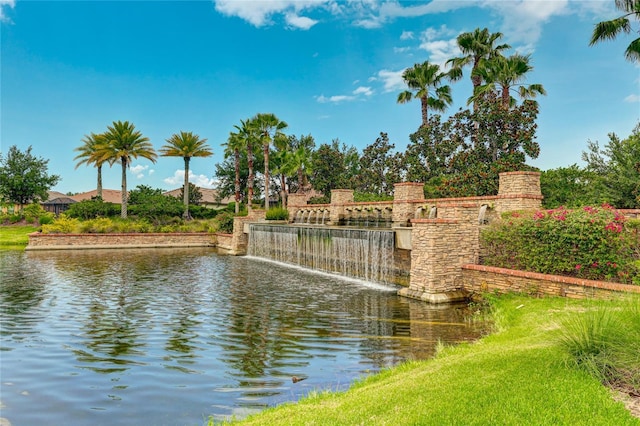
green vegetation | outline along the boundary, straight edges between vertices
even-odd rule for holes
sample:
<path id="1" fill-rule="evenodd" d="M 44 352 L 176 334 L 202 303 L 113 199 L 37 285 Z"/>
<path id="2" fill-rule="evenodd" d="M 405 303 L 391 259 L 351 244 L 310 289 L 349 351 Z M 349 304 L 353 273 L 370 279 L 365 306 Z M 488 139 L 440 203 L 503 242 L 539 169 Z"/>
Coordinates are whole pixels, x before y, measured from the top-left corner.
<path id="1" fill-rule="evenodd" d="M 28 243 L 28 234 L 37 231 L 37 227 L 30 225 L 17 225 L 13 226 L 4 226 L 0 227 L 0 249 L 23 249 Z"/>
<path id="2" fill-rule="evenodd" d="M 176 217 L 160 222 L 153 223 L 146 219 L 130 219 L 99 217 L 85 220 L 81 220 L 62 214 L 51 223 L 42 225 L 42 233 L 48 234 L 69 233 L 150 233 L 157 232 L 161 233 L 176 232 L 188 233 L 191 232 L 217 232 L 220 228 L 220 219 L 217 218 L 223 216 L 222 214 L 211 220 L 186 220 Z"/>
<path id="3" fill-rule="evenodd" d="M 640 419 L 635 419 L 597 378 L 574 366 L 571 350 L 564 343 L 574 331 L 567 324 L 587 314 L 593 309 L 606 309 L 630 316 L 638 312 L 639 299 L 601 301 L 555 298 L 533 299 L 523 296 L 509 295 L 492 300 L 492 315 L 495 321 L 495 333 L 475 343 L 443 348 L 433 360 L 406 363 L 366 378 L 344 393 L 311 392 L 307 398 L 295 404 L 286 404 L 249 417 L 240 424 L 271 425 L 360 425 L 364 424 L 387 425 L 487 425 L 491 424 L 512 425 L 536 424 L 541 425 L 640 425 Z M 622 326 L 612 339 L 619 343 L 638 337 L 638 319 L 633 329 Z"/>
<path id="4" fill-rule="evenodd" d="M 481 234 L 481 242 L 484 264 L 495 266 L 550 274 L 574 276 L 580 278 L 612 281 L 640 285 L 640 240 L 639 236 L 640 222 L 636 220 L 628 220 L 611 206 L 604 205 L 600 207 L 585 207 L 574 210 L 560 208 L 553 210 L 509 213 L 500 221 L 495 222 Z"/>
<path id="5" fill-rule="evenodd" d="M 30 145 L 25 152 L 20 151 L 15 144 L 9 148 L 7 153 L 0 153 L 0 199 L 2 202 L 14 204 L 21 206 L 30 203 L 36 203 L 48 200 L 48 195 L 47 191 L 57 183 L 61 178 L 57 175 L 48 175 L 48 160 L 36 157 L 31 152 L 32 148 Z"/>
<path id="6" fill-rule="evenodd" d="M 628 34 L 632 32 L 630 17 L 640 20 L 640 1 L 636 0 L 614 0 L 616 8 L 623 12 L 623 15 L 608 21 L 599 22 L 595 27 L 591 38 L 590 45 L 593 45 L 605 40 L 614 40 L 620 33 L 624 33 Z M 635 38 L 625 50 L 625 55 L 626 59 L 632 62 L 640 62 L 640 38 Z M 637 30 L 632 31 L 637 34 Z"/>
<path id="7" fill-rule="evenodd" d="M 265 216 L 267 221 L 268 220 L 288 220 L 289 216 L 289 213 L 287 209 L 280 207 L 273 207 L 266 211 Z"/>

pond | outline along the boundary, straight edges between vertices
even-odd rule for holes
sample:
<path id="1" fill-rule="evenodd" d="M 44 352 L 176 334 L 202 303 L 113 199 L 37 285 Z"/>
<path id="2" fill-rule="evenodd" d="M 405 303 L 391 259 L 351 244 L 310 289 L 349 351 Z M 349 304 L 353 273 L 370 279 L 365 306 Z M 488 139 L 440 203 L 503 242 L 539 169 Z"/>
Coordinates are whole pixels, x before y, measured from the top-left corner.
<path id="1" fill-rule="evenodd" d="M 407 360 L 433 357 L 437 342 L 452 343 L 475 340 L 485 332 L 484 324 L 470 320 L 466 306 L 434 306 L 397 296 L 393 289 L 292 268 L 247 257 L 220 256 L 208 249 L 141 249 L 136 250 L 0 251 L 0 297 L 1 343 L 0 348 L 1 416 L 15 426 L 40 424 L 63 425 L 205 425 L 210 416 L 217 420 L 233 417 L 239 418 L 277 404 L 298 399 L 312 391 L 347 389 L 354 380 Z"/>

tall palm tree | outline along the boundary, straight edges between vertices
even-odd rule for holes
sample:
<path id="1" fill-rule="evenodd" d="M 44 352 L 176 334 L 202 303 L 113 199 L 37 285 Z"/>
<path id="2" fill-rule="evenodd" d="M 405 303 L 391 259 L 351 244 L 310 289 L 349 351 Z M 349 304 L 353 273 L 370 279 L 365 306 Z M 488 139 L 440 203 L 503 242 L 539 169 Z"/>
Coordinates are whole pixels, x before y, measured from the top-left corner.
<path id="1" fill-rule="evenodd" d="M 184 219 L 188 220 L 191 219 L 189 211 L 189 166 L 191 158 L 196 157 L 209 157 L 213 155 L 212 151 L 206 143 L 208 139 L 201 139 L 198 135 L 191 132 L 180 131 L 179 133 L 173 134 L 170 138 L 166 139 L 167 144 L 163 145 L 159 150 L 162 156 L 169 156 L 182 157 L 184 160 L 184 173 L 185 171 L 183 190 L 183 202 L 185 206 L 185 210 L 183 214 Z"/>
<path id="2" fill-rule="evenodd" d="M 427 61 L 421 64 L 416 64 L 412 67 L 405 70 L 402 75 L 403 79 L 409 88 L 415 91 L 415 93 L 409 90 L 401 92 L 398 96 L 397 103 L 406 103 L 417 97 L 421 100 L 422 122 L 421 127 L 428 127 L 428 111 L 430 107 L 433 111 L 443 112 L 452 103 L 451 90 L 448 85 L 442 85 L 442 80 L 447 76 L 441 72 L 438 64 L 432 64 Z M 431 92 L 430 89 L 436 89 Z"/>
<path id="3" fill-rule="evenodd" d="M 461 33 L 456 40 L 459 48 L 463 56 L 451 59 L 446 62 L 447 66 L 451 64 L 452 68 L 447 75 L 454 81 L 459 80 L 462 76 L 462 68 L 468 65 L 472 65 L 471 77 L 474 93 L 476 89 L 482 82 L 482 78 L 474 72 L 480 65 L 482 61 L 491 59 L 502 55 L 502 51 L 510 48 L 511 46 L 507 44 L 494 45 L 503 36 L 502 32 L 490 33 L 487 28 L 481 29 L 477 28 L 472 32 Z M 474 110 L 478 109 L 474 105 Z"/>
<path id="4" fill-rule="evenodd" d="M 310 135 L 302 136 L 294 140 L 292 144 L 293 151 L 289 159 L 289 164 L 292 172 L 297 174 L 299 189 L 302 193 L 306 187 L 307 178 L 313 173 L 312 165 L 313 163 L 313 153 L 315 146 L 314 138 Z"/>
<path id="5" fill-rule="evenodd" d="M 629 17 L 633 17 L 637 20 L 640 20 L 640 0 L 614 0 L 616 8 L 623 12 L 623 15 L 614 19 L 596 24 L 589 45 L 591 46 L 604 40 L 612 40 L 616 38 L 618 34 L 623 32 L 629 34 L 632 29 Z M 625 51 L 625 56 L 628 61 L 634 62 L 640 62 L 640 38 L 636 38 L 629 45 Z"/>
<path id="6" fill-rule="evenodd" d="M 96 195 L 102 200 L 102 167 L 105 161 L 100 158 L 100 149 L 102 144 L 104 144 L 104 138 L 102 134 L 89 133 L 89 135 L 85 135 L 82 140 L 83 144 L 73 150 L 80 153 L 73 160 L 79 160 L 75 167 L 76 169 L 81 165 L 94 165 L 97 169 L 97 180 Z"/>
<path id="7" fill-rule="evenodd" d="M 127 218 L 127 204 L 128 200 L 126 171 L 130 166 L 131 160 L 140 157 L 145 158 L 155 163 L 157 155 L 153 147 L 148 138 L 143 136 L 140 131 L 136 131 L 134 124 L 127 121 L 117 121 L 108 126 L 106 131 L 103 135 L 105 143 L 100 145 L 98 157 L 100 161 L 120 162 L 122 167 L 122 181 L 121 190 L 122 194 L 121 215 L 122 218 Z"/>
<path id="8" fill-rule="evenodd" d="M 240 176 L 240 166 L 241 152 L 247 148 L 239 134 L 231 131 L 226 143 L 224 144 L 225 148 L 225 158 L 231 155 L 234 157 L 235 177 L 235 214 L 239 214 L 239 206 L 241 197 Z"/>
<path id="9" fill-rule="evenodd" d="M 517 92 L 521 98 L 526 99 L 535 98 L 538 94 L 547 95 L 544 87 L 540 84 L 525 85 L 521 83 L 526 79 L 526 74 L 533 70 L 533 66 L 529 64 L 530 59 L 530 55 L 525 55 L 515 54 L 508 57 L 501 56 L 485 62 L 474 71 L 485 83 L 476 88 L 473 96 L 469 98 L 468 104 L 480 98 L 486 93 L 490 91 L 496 91 L 500 93 L 501 101 L 503 108 L 508 109 L 515 103 L 515 99 L 509 93 L 513 90 Z"/>
<path id="10" fill-rule="evenodd" d="M 248 194 L 247 199 L 248 197 L 247 204 L 248 212 L 251 213 L 252 209 L 254 179 L 255 179 L 253 167 L 254 165 L 253 148 L 258 139 L 256 130 L 251 120 L 247 119 L 248 120 L 241 120 L 240 126 L 234 124 L 234 127 L 238 130 L 237 135 L 242 146 L 246 148 L 248 167 L 247 190 Z"/>
<path id="11" fill-rule="evenodd" d="M 263 146 L 265 187 L 264 193 L 265 199 L 265 209 L 269 211 L 269 153 L 271 143 L 282 134 L 282 130 L 288 126 L 286 122 L 282 121 L 272 113 L 258 113 L 252 120 L 254 126 L 257 132 L 258 137 Z"/>

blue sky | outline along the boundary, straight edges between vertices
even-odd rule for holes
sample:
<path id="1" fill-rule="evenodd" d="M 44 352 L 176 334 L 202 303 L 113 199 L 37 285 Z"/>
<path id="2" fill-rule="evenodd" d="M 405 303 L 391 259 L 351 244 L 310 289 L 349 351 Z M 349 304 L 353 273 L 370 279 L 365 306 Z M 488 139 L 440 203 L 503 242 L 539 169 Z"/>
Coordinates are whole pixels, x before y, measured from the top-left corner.
<path id="1" fill-rule="evenodd" d="M 427 60 L 441 64 L 456 55 L 455 38 L 459 33 L 485 27 L 504 33 L 504 40 L 520 53 L 531 53 L 534 67 L 526 83 L 543 83 L 549 95 L 539 98 L 538 137 L 542 154 L 529 163 L 544 170 L 578 163 L 589 139 L 605 144 L 610 131 L 626 138 L 640 118 L 640 67 L 624 60 L 623 52 L 631 36 L 589 47 L 588 42 L 594 23 L 620 15 L 609 1 L 554 0 L 550 1 L 518 0 L 437 1 L 336 0 L 92 1 L 60 1 L 0 0 L 1 52 L 1 151 L 15 145 L 24 150 L 31 144 L 35 155 L 49 159 L 49 172 L 63 177 L 55 189 L 64 193 L 95 190 L 96 168 L 82 166 L 75 170 L 74 151 L 85 134 L 103 132 L 114 120 L 129 120 L 159 149 L 174 132 L 193 131 L 209 141 L 215 156 L 191 161 L 191 183 L 211 187 L 216 163 L 224 160 L 222 147 L 234 125 L 260 112 L 272 112 L 289 124 L 287 134 L 312 134 L 317 145 L 337 139 L 361 150 L 385 131 L 398 150 L 405 150 L 409 136 L 420 124 L 420 103 L 396 104 L 397 94 L 405 88 L 400 75 L 405 68 Z M 160 157 L 155 164 L 146 160 L 134 161 L 128 177 L 129 189 L 141 184 L 169 190 L 181 186 L 183 162 L 180 158 Z M 454 103 L 445 116 L 465 107 L 471 88 L 466 69 L 463 81 L 452 84 Z M 103 171 L 105 188 L 120 189 L 120 171 L 118 166 Z"/>

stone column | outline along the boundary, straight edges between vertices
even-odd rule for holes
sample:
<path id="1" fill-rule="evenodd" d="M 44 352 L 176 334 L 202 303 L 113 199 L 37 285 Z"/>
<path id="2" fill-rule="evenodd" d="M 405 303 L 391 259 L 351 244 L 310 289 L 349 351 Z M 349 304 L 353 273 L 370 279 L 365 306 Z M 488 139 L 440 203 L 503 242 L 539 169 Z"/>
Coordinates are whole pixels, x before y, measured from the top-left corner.
<path id="1" fill-rule="evenodd" d="M 424 183 L 408 182 L 396 183 L 394 186 L 394 196 L 392 218 L 393 226 L 406 226 L 409 220 L 414 218 L 414 206 L 418 203 L 423 202 L 424 198 Z"/>
<path id="2" fill-rule="evenodd" d="M 411 241 L 412 241 L 410 282 L 408 288 L 404 288 L 399 291 L 399 295 L 413 298 L 433 303 L 444 303 L 464 300 L 468 295 L 463 289 L 461 265 L 469 263 L 477 263 L 479 250 L 479 227 L 477 219 L 478 211 L 476 204 L 464 204 L 456 207 L 455 212 L 456 218 L 442 219 L 417 219 L 411 221 L 412 227 Z"/>
<path id="3" fill-rule="evenodd" d="M 508 211 L 540 209 L 543 198 L 540 187 L 540 172 L 516 171 L 514 172 L 504 172 L 499 174 L 499 186 L 498 197 L 495 208 L 498 214 Z"/>
<path id="4" fill-rule="evenodd" d="M 308 194 L 301 194 L 295 193 L 288 195 L 288 201 L 287 208 L 289 212 L 289 221 L 293 223 L 295 216 L 299 210 L 306 207 L 308 198 Z"/>
<path id="5" fill-rule="evenodd" d="M 335 189 L 331 191 L 330 221 L 331 224 L 337 225 L 340 219 L 345 216 L 345 203 L 352 203 L 354 200 L 353 194 L 354 190 L 342 189 Z"/>

